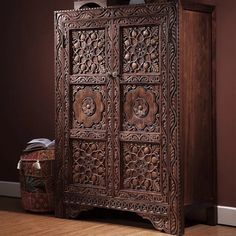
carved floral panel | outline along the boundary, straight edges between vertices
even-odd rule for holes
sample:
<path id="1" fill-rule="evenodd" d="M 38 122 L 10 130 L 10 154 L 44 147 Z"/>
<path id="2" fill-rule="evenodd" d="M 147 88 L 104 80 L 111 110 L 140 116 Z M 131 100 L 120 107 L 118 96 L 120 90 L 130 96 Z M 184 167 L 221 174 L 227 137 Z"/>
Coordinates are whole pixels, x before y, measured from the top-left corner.
<path id="1" fill-rule="evenodd" d="M 135 131 L 160 132 L 160 116 L 159 112 L 160 108 L 160 90 L 159 86 L 151 85 L 142 86 L 132 85 L 123 86 L 124 101 L 122 101 L 123 105 L 123 130 L 131 131 Z"/>
<path id="2" fill-rule="evenodd" d="M 74 86 L 73 95 L 73 112 L 74 116 L 73 123 L 74 121 L 73 127 L 80 128 L 95 128 L 99 129 L 104 128 L 105 124 L 105 103 L 104 105 L 105 96 L 103 88 L 105 86 Z"/>
<path id="3" fill-rule="evenodd" d="M 106 151 L 105 142 L 85 141 L 73 141 L 73 164 L 72 168 L 73 172 L 73 183 L 77 184 L 86 185 L 93 185 L 101 187 L 105 187 L 106 181 L 105 183 L 106 175 L 105 163 Z"/>
<path id="4" fill-rule="evenodd" d="M 122 36 L 123 56 L 122 54 L 123 60 L 123 73 L 135 73 L 139 72 L 146 73 L 160 73 L 160 53 L 159 49 L 160 39 L 159 41 L 160 35 L 160 31 L 159 26 L 144 26 L 142 27 L 138 26 L 136 27 L 124 27 Z"/>
<path id="5" fill-rule="evenodd" d="M 123 170 L 123 185 L 125 189 L 143 190 L 150 191 L 160 192 L 160 152 L 160 148 L 158 144 L 153 145 L 149 144 L 141 144 L 124 142 L 122 151 L 123 153 L 123 161 L 124 165 Z"/>
<path id="6" fill-rule="evenodd" d="M 71 39 L 72 49 L 72 74 L 104 74 L 105 72 L 105 31 L 102 29 L 96 29 L 92 30 L 80 30 L 72 31 Z"/>

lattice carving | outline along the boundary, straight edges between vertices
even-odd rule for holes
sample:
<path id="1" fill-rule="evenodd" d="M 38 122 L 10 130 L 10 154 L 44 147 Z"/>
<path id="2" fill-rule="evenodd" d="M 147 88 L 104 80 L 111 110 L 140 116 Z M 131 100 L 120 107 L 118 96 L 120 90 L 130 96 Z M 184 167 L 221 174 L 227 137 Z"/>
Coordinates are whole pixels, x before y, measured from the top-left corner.
<path id="1" fill-rule="evenodd" d="M 78 207 L 81 205 L 97 207 L 102 207 L 116 209 L 121 209 L 126 211 L 130 211 L 138 213 L 146 213 L 146 215 L 151 215 L 155 214 L 155 216 L 165 217 L 168 213 L 169 207 L 165 205 L 157 204 L 155 202 L 147 201 L 146 202 L 132 201 L 134 200 L 115 198 L 117 199 L 111 198 L 105 198 L 101 196 L 98 196 L 82 195 L 76 192 L 70 192 L 66 191 L 65 194 L 65 204 L 71 205 L 70 204 L 74 205 L 75 210 L 77 208 L 75 204 L 80 203 Z"/>
<path id="2" fill-rule="evenodd" d="M 161 187 L 160 184 L 160 150 L 159 145 L 144 144 L 128 143 L 123 143 L 123 161 L 124 165 L 123 174 L 123 185 L 125 189 L 143 190 L 150 191 L 160 192 Z"/>
<path id="3" fill-rule="evenodd" d="M 134 201 L 138 201 L 151 202 L 160 203 L 167 202 L 166 196 L 162 196 L 164 195 L 162 193 L 158 194 L 158 193 L 153 194 L 152 192 L 145 192 L 145 194 L 141 194 L 141 192 L 138 193 L 137 191 L 121 190 L 120 191 L 118 195 L 118 196 L 123 199 L 132 199 Z"/>
<path id="4" fill-rule="evenodd" d="M 123 43 L 122 41 L 123 51 L 123 72 L 126 73 L 147 72 L 152 73 L 150 72 L 160 73 L 160 56 L 159 47 L 160 42 L 159 37 L 160 39 L 160 33 L 159 26 L 146 26 L 144 27 L 123 27 L 122 37 Z"/>
<path id="5" fill-rule="evenodd" d="M 72 73 L 75 74 L 101 74 L 105 73 L 105 31 L 101 29 L 96 29 L 92 30 L 77 30 L 72 32 L 71 41 L 72 39 L 72 54 L 73 52 L 72 61 Z"/>
<path id="6" fill-rule="evenodd" d="M 105 187 L 106 181 L 105 182 L 106 177 L 105 164 L 106 151 L 105 144 L 104 142 L 99 142 L 77 141 L 73 141 L 73 157 L 74 157 L 72 170 L 73 168 L 73 183 L 76 183 L 84 185 L 92 185 L 101 187 Z"/>

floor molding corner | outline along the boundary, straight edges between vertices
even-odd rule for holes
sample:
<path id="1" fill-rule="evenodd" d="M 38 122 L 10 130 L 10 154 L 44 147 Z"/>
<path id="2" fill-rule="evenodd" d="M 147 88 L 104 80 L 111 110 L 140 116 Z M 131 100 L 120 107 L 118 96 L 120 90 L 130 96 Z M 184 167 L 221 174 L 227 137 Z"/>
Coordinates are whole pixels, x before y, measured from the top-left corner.
<path id="1" fill-rule="evenodd" d="M 233 226 L 236 226 L 236 209 L 235 207 L 219 206 L 218 207 L 218 224 Z"/>
<path id="2" fill-rule="evenodd" d="M 0 196 L 16 197 L 20 197 L 21 196 L 20 193 L 20 183 L 18 182 L 12 182 L 0 181 Z"/>

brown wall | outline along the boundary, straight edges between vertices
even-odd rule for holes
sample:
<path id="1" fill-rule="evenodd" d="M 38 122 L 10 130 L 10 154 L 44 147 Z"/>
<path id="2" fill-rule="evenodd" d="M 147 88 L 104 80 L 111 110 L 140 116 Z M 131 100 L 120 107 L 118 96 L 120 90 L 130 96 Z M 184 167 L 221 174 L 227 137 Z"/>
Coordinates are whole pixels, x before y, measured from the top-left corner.
<path id="1" fill-rule="evenodd" d="M 218 201 L 219 205 L 223 205 L 236 207 L 236 25 L 236 0 L 217 0 L 217 140 L 218 168 Z"/>
<path id="2" fill-rule="evenodd" d="M 54 137 L 54 73 L 53 50 L 53 11 L 60 9 L 71 9 L 73 6 L 73 1 L 69 0 L 59 0 L 55 1 L 51 0 L 36 1 L 28 0 L 21 1 L 15 0 L 1 2 L 1 35 L 0 39 L 1 47 L 1 97 L 0 102 L 1 114 L 0 118 L 1 128 L 0 156 L 1 160 L 0 171 L 0 181 L 18 181 L 18 175 L 16 170 L 16 166 L 19 156 L 27 141 L 35 137 Z M 236 100 L 236 32 L 235 28 L 236 16 L 236 0 L 194 0 L 198 2 L 208 3 L 217 5 L 217 139 L 218 171 L 218 199 L 219 205 L 224 205 L 236 207 Z"/>
<path id="3" fill-rule="evenodd" d="M 54 54 L 53 11 L 61 9 L 71 9 L 73 6 L 73 1 L 65 0 L 44 0 L 40 1 L 24 0 L 1 1 L 1 35 L 0 39 L 1 51 L 1 95 L 0 104 L 1 114 L 0 118 L 1 130 L 0 153 L 1 162 L 0 167 L 0 180 L 9 181 L 18 181 L 18 174 L 16 170 L 16 165 L 20 155 L 21 151 L 25 146 L 26 142 L 35 137 L 54 137 Z"/>

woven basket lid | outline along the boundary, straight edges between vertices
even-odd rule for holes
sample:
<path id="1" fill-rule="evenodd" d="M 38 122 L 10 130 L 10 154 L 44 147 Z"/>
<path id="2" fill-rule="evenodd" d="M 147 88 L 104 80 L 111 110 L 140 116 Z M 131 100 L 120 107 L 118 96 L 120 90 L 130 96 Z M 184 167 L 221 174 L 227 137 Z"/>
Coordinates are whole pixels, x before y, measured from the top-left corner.
<path id="1" fill-rule="evenodd" d="M 40 150 L 24 153 L 21 155 L 20 160 L 23 161 L 38 161 L 36 160 L 43 161 L 53 160 L 55 159 L 54 150 L 55 149 L 47 149 L 45 150 Z"/>

